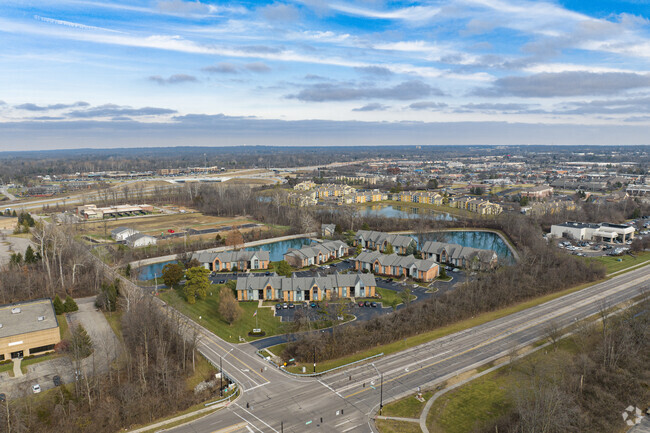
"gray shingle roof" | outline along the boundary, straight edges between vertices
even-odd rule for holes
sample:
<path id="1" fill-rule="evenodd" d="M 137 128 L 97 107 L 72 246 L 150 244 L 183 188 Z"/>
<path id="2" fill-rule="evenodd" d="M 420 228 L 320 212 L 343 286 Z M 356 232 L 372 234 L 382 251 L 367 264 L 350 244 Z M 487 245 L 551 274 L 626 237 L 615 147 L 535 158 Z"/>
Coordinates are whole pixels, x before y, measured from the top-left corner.
<path id="1" fill-rule="evenodd" d="M 341 247 L 346 249 L 349 247 L 345 243 L 339 240 L 329 241 L 318 244 L 314 244 L 306 246 L 300 249 L 291 249 L 284 255 L 291 255 L 297 257 L 302 260 L 318 256 L 319 253 L 326 255 L 334 251 L 336 251 Z"/>
<path id="2" fill-rule="evenodd" d="M 236 290 L 245 290 L 249 289 L 256 290 L 263 289 L 270 285 L 274 289 L 280 289 L 284 291 L 305 290 L 310 290 L 315 284 L 321 289 L 328 289 L 340 287 L 352 287 L 359 283 L 366 287 L 372 287 L 376 286 L 376 281 L 374 275 L 370 274 L 340 274 L 336 273 L 325 276 L 309 277 L 292 277 L 290 278 L 278 276 L 250 276 L 240 277 L 237 279 Z"/>
<path id="3" fill-rule="evenodd" d="M 433 259 L 421 260 L 423 259 L 416 259 L 413 255 L 405 256 L 400 256 L 396 254 L 391 254 L 389 255 L 383 254 L 377 251 L 370 251 L 368 252 L 363 252 L 357 256 L 355 260 L 360 262 L 373 264 L 376 260 L 383 266 L 390 266 L 395 267 L 410 268 L 415 265 L 417 270 L 425 272 L 438 265 Z"/>
<path id="4" fill-rule="evenodd" d="M 221 261 L 227 263 L 241 261 L 249 261 L 254 257 L 261 261 L 270 261 L 270 252 L 263 250 L 249 251 L 241 250 L 236 251 L 227 251 L 215 253 L 216 252 L 205 252 L 195 253 L 192 255 L 192 259 L 196 258 L 200 263 L 212 263 L 217 257 Z"/>
<path id="5" fill-rule="evenodd" d="M 355 238 L 358 239 L 362 238 L 367 241 L 369 240 L 377 244 L 381 244 L 386 241 L 395 247 L 402 247 L 406 248 L 415 241 L 412 237 L 405 235 L 394 234 L 390 234 L 383 232 L 371 231 L 363 230 L 359 230 L 357 233 Z"/>
<path id="6" fill-rule="evenodd" d="M 434 241 L 426 241 L 421 250 L 424 253 L 440 255 L 444 249 L 451 259 L 458 259 L 473 260 L 476 256 L 482 263 L 489 263 L 497 258 L 497 253 L 491 250 L 472 248 L 474 247 L 465 247 L 457 244 L 453 244 Z"/>

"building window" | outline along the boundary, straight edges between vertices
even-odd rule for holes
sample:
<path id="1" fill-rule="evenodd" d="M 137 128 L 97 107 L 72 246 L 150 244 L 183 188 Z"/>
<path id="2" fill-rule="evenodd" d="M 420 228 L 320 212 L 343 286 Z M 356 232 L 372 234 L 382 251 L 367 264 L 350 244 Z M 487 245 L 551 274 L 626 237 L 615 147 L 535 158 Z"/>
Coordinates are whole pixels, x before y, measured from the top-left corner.
<path id="1" fill-rule="evenodd" d="M 0 354 L 0 361 L 4 361 L 5 357 L 4 354 Z"/>
<path id="2" fill-rule="evenodd" d="M 342 297 L 347 297 L 347 287 L 343 287 L 342 290 Z"/>
<path id="3" fill-rule="evenodd" d="M 54 348 L 54 344 L 49 344 L 51 345 L 47 345 L 29 349 L 30 356 L 32 354 L 40 353 L 53 350 Z"/>

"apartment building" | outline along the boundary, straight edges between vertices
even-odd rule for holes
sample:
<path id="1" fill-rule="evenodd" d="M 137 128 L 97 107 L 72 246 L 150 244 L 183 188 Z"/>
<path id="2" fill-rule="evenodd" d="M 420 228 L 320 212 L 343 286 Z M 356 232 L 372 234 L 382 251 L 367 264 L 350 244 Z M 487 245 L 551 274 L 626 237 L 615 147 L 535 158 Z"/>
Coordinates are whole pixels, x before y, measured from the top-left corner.
<path id="1" fill-rule="evenodd" d="M 339 298 L 355 298 L 375 297 L 376 281 L 373 274 L 340 274 L 336 273 L 322 277 L 282 277 L 274 275 L 270 276 L 249 276 L 237 278 L 236 288 L 238 301 L 250 301 L 269 300 L 285 302 L 295 302 L 328 300 L 335 296 Z"/>
<path id="2" fill-rule="evenodd" d="M 413 238 L 407 235 L 391 234 L 381 232 L 364 230 L 360 230 L 355 234 L 354 246 L 360 245 L 364 248 L 385 252 L 388 244 L 392 245 L 395 253 L 405 255 L 411 250 L 414 252 L 417 244 Z"/>
<path id="3" fill-rule="evenodd" d="M 331 260 L 343 257 L 349 254 L 349 246 L 342 241 L 336 240 L 313 244 L 297 249 L 290 249 L 283 256 L 285 261 L 295 268 L 302 268 L 308 266 L 321 264 Z"/>
<path id="4" fill-rule="evenodd" d="M 227 251 L 215 253 L 213 252 L 202 252 L 193 254 L 191 259 L 196 259 L 207 269 L 214 271 L 233 271 L 235 268 L 240 271 L 264 269 L 268 269 L 270 261 L 270 255 L 268 251 L 261 250 L 253 251 L 237 250 L 239 251 Z"/>
<path id="5" fill-rule="evenodd" d="M 439 263 L 446 263 L 458 267 L 475 270 L 484 270 L 493 268 L 497 265 L 498 259 L 496 252 L 489 250 L 466 247 L 460 245 L 434 241 L 426 241 L 422 247 L 421 252 L 423 258 L 433 260 Z"/>
<path id="6" fill-rule="evenodd" d="M 366 270 L 378 275 L 388 276 L 396 278 L 406 277 L 426 282 L 434 280 L 439 274 L 439 266 L 433 259 L 416 259 L 413 255 L 405 256 L 400 256 L 396 254 L 385 255 L 375 250 L 370 252 L 363 252 L 353 259 L 355 266 L 355 270 Z"/>

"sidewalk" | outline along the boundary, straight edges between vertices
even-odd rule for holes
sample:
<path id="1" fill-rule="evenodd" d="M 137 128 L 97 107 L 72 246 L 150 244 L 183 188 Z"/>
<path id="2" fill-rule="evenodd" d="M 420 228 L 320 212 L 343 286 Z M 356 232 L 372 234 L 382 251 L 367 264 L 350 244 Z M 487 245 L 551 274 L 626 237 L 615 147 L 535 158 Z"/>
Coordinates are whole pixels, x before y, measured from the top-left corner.
<path id="1" fill-rule="evenodd" d="M 21 377 L 23 376 L 21 368 L 21 364 L 22 358 L 15 358 L 13 361 L 13 369 L 14 377 Z"/>

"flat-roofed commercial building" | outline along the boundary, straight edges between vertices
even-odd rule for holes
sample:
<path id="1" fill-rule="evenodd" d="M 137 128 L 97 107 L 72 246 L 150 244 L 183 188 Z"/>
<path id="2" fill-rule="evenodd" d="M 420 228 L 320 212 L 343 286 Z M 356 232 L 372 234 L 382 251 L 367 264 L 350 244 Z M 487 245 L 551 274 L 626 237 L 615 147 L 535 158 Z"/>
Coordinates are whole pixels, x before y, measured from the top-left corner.
<path id="1" fill-rule="evenodd" d="M 54 346 L 60 341 L 59 325 L 50 298 L 0 306 L 0 361 L 44 353 L 54 350 Z"/>

